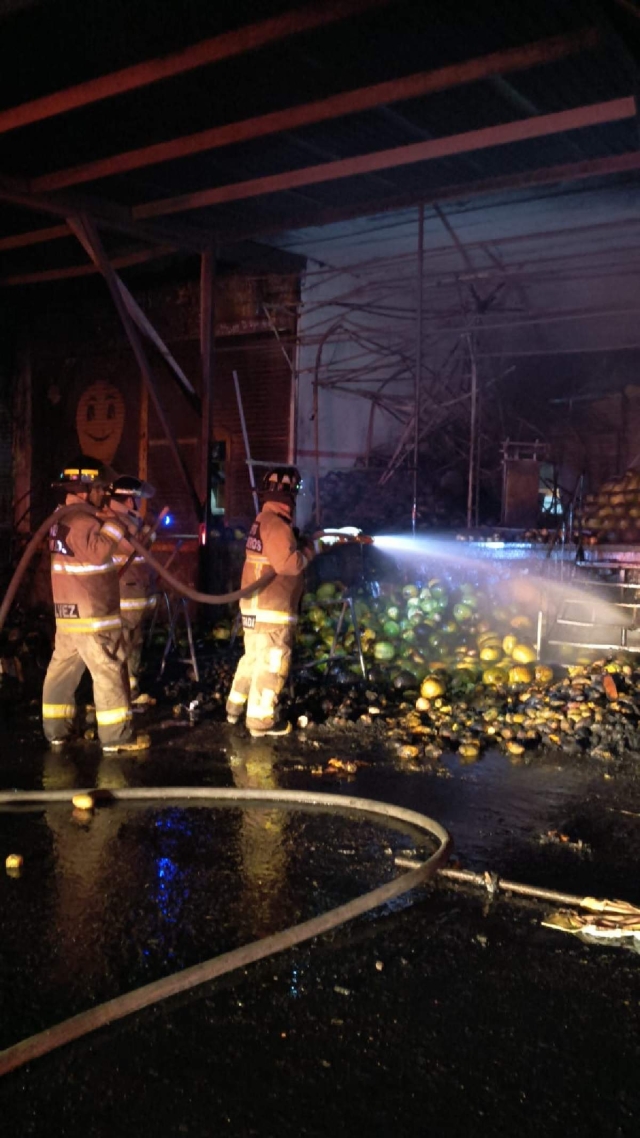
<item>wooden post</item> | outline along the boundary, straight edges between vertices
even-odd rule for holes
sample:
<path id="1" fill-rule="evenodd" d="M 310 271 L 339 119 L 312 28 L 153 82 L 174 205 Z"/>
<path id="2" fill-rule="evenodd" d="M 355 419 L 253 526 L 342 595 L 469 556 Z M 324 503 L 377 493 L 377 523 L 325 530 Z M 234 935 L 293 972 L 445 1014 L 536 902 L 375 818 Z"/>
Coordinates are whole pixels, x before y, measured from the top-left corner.
<path id="1" fill-rule="evenodd" d="M 13 452 L 12 456 L 13 476 L 13 501 L 14 527 L 20 531 L 28 533 L 31 527 L 32 404 L 32 382 L 30 353 L 28 346 L 20 353 L 18 361 L 18 372 L 12 408 L 13 430 Z"/>
<path id="2" fill-rule="evenodd" d="M 213 248 L 208 248 L 201 256 L 200 287 L 200 340 L 202 385 L 201 390 L 201 440 L 199 474 L 200 493 L 203 505 L 203 520 L 208 527 L 210 516 L 210 483 L 212 431 L 212 379 L 214 332 L 214 310 L 215 252 Z"/>

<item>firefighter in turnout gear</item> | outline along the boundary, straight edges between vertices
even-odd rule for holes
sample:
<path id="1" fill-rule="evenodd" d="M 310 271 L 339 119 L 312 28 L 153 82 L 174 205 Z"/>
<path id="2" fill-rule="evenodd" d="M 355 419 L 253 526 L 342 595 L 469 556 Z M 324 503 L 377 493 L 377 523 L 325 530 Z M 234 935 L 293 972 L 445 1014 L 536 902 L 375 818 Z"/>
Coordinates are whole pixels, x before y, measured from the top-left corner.
<path id="1" fill-rule="evenodd" d="M 136 554 L 125 537 L 120 543 L 113 557 L 118 573 L 123 644 L 129 679 L 132 707 L 152 706 L 155 702 L 148 694 L 140 692 L 139 681 L 144 633 L 144 620 L 153 610 L 157 602 L 153 586 L 151 570 L 142 556 Z M 145 541 L 145 529 L 140 508 L 141 500 L 153 497 L 155 490 L 151 485 L 135 477 L 126 475 L 118 478 L 112 483 L 109 492 L 109 506 L 115 513 L 138 531 L 139 540 Z"/>
<path id="2" fill-rule="evenodd" d="M 246 555 L 241 584 L 243 588 L 253 583 L 270 570 L 275 570 L 276 576 L 265 588 L 240 602 L 244 635 L 244 654 L 238 665 L 226 706 L 228 723 L 237 723 L 246 704 L 246 722 L 252 737 L 288 734 L 292 726 L 277 720 L 277 703 L 289 672 L 299 606 L 303 590 L 303 573 L 314 555 L 313 544 L 308 540 L 298 541 L 292 525 L 296 497 L 302 481 L 296 467 L 276 467 L 265 474 L 262 485 L 263 506 L 252 527 L 246 545 Z"/>
<path id="3" fill-rule="evenodd" d="M 140 751 L 149 746 L 148 736 L 132 737 L 130 700 L 126 666 L 123 655 L 118 579 L 113 553 L 126 532 L 112 511 L 103 510 L 108 476 L 95 459 L 83 455 L 64 469 L 57 486 L 66 489 L 65 505 L 88 503 L 102 512 L 98 519 L 80 510 L 68 514 L 50 529 L 52 586 L 56 623 L 54 652 L 45 677 L 43 696 L 43 724 L 45 736 L 52 746 L 63 744 L 72 732 L 75 713 L 75 692 L 86 666 L 92 676 L 98 735 L 104 751 Z"/>

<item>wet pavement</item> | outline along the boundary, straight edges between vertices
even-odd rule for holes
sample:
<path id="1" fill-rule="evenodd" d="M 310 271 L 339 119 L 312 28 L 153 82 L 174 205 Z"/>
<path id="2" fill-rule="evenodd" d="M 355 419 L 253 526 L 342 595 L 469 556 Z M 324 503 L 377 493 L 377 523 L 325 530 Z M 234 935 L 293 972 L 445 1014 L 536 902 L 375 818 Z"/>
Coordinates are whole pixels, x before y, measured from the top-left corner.
<path id="1" fill-rule="evenodd" d="M 1 1080 L 0 1109 L 7 1135 L 90 1135 L 344 1135 L 437 1132 L 448 1135 L 637 1135 L 640 1131 L 640 958 L 622 949 L 590 947 L 540 926 L 545 906 L 496 898 L 440 884 L 312 942 L 107 1028 Z M 26 867 L 19 879 L 1 875 L 0 1048 L 95 1003 L 326 910 L 386 880 L 394 873 L 393 853 L 426 850 L 404 832 L 367 819 L 279 808 L 211 808 L 168 801 L 110 805 L 83 822 L 65 805 L 0 813 L 0 853 L 23 852 Z M 37 709 L 6 709 L 0 731 L 1 787 L 41 788 L 197 785 L 311 789 L 374 798 L 416 809 L 436 818 L 453 833 L 459 864 L 562 890 L 640 902 L 640 783 L 634 762 L 605 764 L 587 758 L 511 760 L 495 752 L 468 766 L 454 756 L 412 771 L 360 728 L 320 729 L 268 744 L 212 720 L 181 727 L 160 707 L 151 719 L 152 749 L 144 758 L 106 760 L 95 745 L 78 745 L 57 756 L 45 750 L 38 738 Z M 330 756 L 364 763 L 350 778 L 325 773 Z"/>

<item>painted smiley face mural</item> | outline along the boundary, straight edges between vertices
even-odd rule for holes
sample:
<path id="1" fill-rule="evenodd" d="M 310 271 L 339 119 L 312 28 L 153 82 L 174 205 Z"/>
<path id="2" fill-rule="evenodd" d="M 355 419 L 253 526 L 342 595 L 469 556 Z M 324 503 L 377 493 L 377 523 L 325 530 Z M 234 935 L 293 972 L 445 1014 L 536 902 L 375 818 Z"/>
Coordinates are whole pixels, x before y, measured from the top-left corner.
<path id="1" fill-rule="evenodd" d="M 125 416 L 125 404 L 121 392 L 114 384 L 104 381 L 97 381 L 87 388 L 80 397 L 76 415 L 76 428 L 82 452 L 105 463 L 110 463 L 116 452 L 122 436 Z"/>

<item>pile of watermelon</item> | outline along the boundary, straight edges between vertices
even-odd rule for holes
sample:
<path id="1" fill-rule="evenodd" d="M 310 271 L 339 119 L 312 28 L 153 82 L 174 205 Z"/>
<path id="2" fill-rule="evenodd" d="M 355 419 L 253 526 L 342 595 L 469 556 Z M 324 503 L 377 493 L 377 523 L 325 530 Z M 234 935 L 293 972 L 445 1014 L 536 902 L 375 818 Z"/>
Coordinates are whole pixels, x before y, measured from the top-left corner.
<path id="1" fill-rule="evenodd" d="M 554 672 L 538 663 L 534 645 L 535 613 L 524 613 L 512 604 L 502 604 L 492 590 L 469 581 L 457 584 L 436 577 L 423 585 L 390 586 L 378 597 L 361 595 L 354 604 L 370 682 L 405 689 L 417 688 L 427 679 L 453 684 L 462 694 L 481 684 L 488 687 L 551 681 Z M 298 643 L 301 658 L 322 660 L 330 651 L 341 606 L 341 586 L 326 582 L 303 598 L 302 615 L 298 629 Z M 353 627 L 347 617 L 336 652 L 344 661 L 344 667 L 355 675 L 360 674 Z M 322 670 L 327 663 L 317 665 Z"/>

